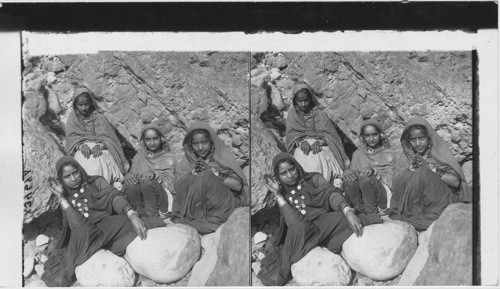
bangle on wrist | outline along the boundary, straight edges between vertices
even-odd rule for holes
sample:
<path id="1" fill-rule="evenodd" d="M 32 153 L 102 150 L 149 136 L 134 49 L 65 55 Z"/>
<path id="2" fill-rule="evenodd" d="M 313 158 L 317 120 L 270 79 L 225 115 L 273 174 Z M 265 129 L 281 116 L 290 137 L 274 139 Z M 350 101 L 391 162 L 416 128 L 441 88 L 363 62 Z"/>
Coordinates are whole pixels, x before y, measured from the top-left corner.
<path id="1" fill-rule="evenodd" d="M 133 214 L 137 214 L 138 216 L 138 214 L 135 210 L 131 209 L 129 211 L 128 209 L 127 216 L 129 218 L 130 220 L 130 218 Z"/>
<path id="2" fill-rule="evenodd" d="M 347 212 L 352 211 L 354 212 L 354 209 L 352 208 L 348 205 L 344 207 L 343 210 L 344 215 L 348 214 L 347 213 Z"/>

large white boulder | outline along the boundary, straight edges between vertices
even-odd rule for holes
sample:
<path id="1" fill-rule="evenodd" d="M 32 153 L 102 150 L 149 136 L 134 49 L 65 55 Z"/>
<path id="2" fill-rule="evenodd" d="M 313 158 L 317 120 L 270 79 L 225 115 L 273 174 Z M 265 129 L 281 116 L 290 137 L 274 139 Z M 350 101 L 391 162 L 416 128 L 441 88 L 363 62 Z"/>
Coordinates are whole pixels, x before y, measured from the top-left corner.
<path id="1" fill-rule="evenodd" d="M 76 277 L 81 286 L 86 287 L 132 287 L 135 282 L 135 273 L 131 266 L 127 262 L 126 260 L 118 256 L 107 250 L 99 250 L 89 259 L 81 265 L 76 267 L 75 271 Z"/>
<path id="2" fill-rule="evenodd" d="M 381 281 L 391 279 L 401 274 L 415 253 L 417 246 L 417 234 L 413 226 L 400 221 L 390 221 L 380 224 L 376 224 L 364 227 L 362 236 L 358 237 L 354 234 L 344 242 L 341 255 L 352 269 L 374 280 Z"/>
<path id="3" fill-rule="evenodd" d="M 183 278 L 191 269 L 198 260 L 200 255 L 200 238 L 197 232 L 194 228 L 180 224 L 170 224 L 166 227 L 156 228 L 148 230 L 146 240 L 142 240 L 138 237 L 131 242 L 126 250 L 125 258 L 136 272 L 158 283 L 169 283 L 177 281 Z"/>
<path id="4" fill-rule="evenodd" d="M 329 251 L 328 249 L 320 247 L 316 247 L 300 260 L 292 265 L 291 269 L 294 280 L 301 286 L 344 286 L 348 285 L 352 277 L 351 270 L 342 257 Z"/>

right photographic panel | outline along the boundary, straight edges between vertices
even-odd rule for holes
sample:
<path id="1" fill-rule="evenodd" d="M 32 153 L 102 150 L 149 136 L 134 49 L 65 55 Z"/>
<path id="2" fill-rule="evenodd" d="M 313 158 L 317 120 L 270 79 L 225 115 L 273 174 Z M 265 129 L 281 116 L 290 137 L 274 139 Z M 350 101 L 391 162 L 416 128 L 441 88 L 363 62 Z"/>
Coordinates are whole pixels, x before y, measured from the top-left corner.
<path id="1" fill-rule="evenodd" d="M 473 265 L 472 171 L 474 164 L 473 129 L 473 103 L 474 61 L 472 51 L 386 51 L 382 52 L 252 52 L 251 83 L 251 190 L 252 286 L 355 286 L 472 285 Z"/>

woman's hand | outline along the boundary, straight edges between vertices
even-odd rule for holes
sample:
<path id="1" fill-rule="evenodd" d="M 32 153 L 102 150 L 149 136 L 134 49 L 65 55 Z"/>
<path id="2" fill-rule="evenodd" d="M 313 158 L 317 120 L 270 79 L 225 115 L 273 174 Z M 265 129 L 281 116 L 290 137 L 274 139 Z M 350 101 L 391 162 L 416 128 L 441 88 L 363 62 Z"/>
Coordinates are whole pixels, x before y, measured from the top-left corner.
<path id="1" fill-rule="evenodd" d="M 360 221 L 358 217 L 355 214 L 353 210 L 349 210 L 346 214 L 346 217 L 350 226 L 353 230 L 357 237 L 358 237 L 362 236 L 363 226 Z"/>
<path id="2" fill-rule="evenodd" d="M 305 155 L 308 155 L 310 151 L 310 147 L 308 142 L 306 141 L 302 141 L 301 145 L 300 143 L 300 148 Z"/>
<path id="3" fill-rule="evenodd" d="M 91 154 L 91 150 L 87 144 L 83 144 L 80 149 L 80 150 L 84 157 L 88 159 L 89 158 Z"/>
<path id="4" fill-rule="evenodd" d="M 313 154 L 319 154 L 317 153 L 321 152 L 322 148 L 321 148 L 322 146 L 320 142 L 319 141 L 315 141 L 311 146 L 311 151 L 312 149 Z"/>
<path id="5" fill-rule="evenodd" d="M 93 158 L 95 158 L 99 157 L 102 153 L 101 150 L 101 146 L 98 144 L 96 144 L 92 149 L 91 151 L 93 156 L 95 157 Z"/>
<path id="6" fill-rule="evenodd" d="M 363 179 L 368 177 L 374 174 L 374 169 L 372 168 L 364 168 L 359 172 L 358 177 L 361 179 Z"/>
<path id="7" fill-rule="evenodd" d="M 147 172 L 143 174 L 139 177 L 139 180 L 142 182 L 146 182 L 154 179 L 156 175 L 154 172 L 148 171 L 150 172 Z"/>
<path id="8" fill-rule="evenodd" d="M 50 182 L 50 186 L 49 188 L 52 194 L 59 200 L 63 198 L 63 188 L 59 181 L 58 180 L 50 179 L 49 182 Z"/>
<path id="9" fill-rule="evenodd" d="M 136 185 L 139 181 L 139 179 L 133 173 L 129 172 L 124 177 L 124 181 L 127 186 L 131 186 Z"/>
<path id="10" fill-rule="evenodd" d="M 265 176 L 266 184 L 267 189 L 272 193 L 275 198 L 279 193 L 280 187 L 278 181 L 276 181 L 274 177 L 270 176 Z"/>
<path id="11" fill-rule="evenodd" d="M 352 169 L 346 169 L 343 173 L 343 179 L 349 181 L 347 182 L 352 182 L 356 180 L 357 178 L 357 171 L 356 171 Z"/>
<path id="12" fill-rule="evenodd" d="M 199 159 L 194 163 L 195 171 L 198 173 L 202 171 L 208 166 L 203 160 Z"/>
<path id="13" fill-rule="evenodd" d="M 143 222 L 136 213 L 135 213 L 130 216 L 130 220 L 134 229 L 137 233 L 141 239 L 141 240 L 145 240 L 147 237 L 147 229 Z"/>

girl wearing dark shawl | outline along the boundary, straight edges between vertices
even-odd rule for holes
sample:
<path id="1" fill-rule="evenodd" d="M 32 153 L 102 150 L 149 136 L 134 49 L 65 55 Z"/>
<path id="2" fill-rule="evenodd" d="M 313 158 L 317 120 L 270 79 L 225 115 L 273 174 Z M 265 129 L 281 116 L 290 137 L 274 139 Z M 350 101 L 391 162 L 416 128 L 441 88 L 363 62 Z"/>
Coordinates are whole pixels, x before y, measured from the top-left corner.
<path id="1" fill-rule="evenodd" d="M 390 149 L 389 144 L 382 127 L 376 120 L 372 119 L 363 122 L 360 128 L 361 146 L 354 152 L 350 166 L 344 173 L 345 196 L 353 207 L 356 213 L 378 213 L 379 209 L 383 213 L 388 208 L 391 195 L 393 168 L 395 161 L 395 157 L 394 152 Z"/>
<path id="2" fill-rule="evenodd" d="M 471 202 L 471 193 L 467 188 L 465 176 L 460 165 L 451 153 L 447 145 L 426 120 L 418 117 L 409 120 L 402 133 L 401 142 L 403 152 L 396 162 L 394 178 L 394 192 L 391 204 L 391 218 L 405 221 L 411 224 L 419 231 L 426 230 L 441 214 L 449 204 L 459 202 Z"/>
<path id="3" fill-rule="evenodd" d="M 63 229 L 55 250 L 44 264 L 44 272 L 41 278 L 49 286 L 60 286 L 69 287 L 75 280 L 75 268 L 82 264 L 100 249 L 106 249 L 120 256 L 124 255 L 127 246 L 139 235 L 141 239 L 146 239 L 147 228 L 166 226 L 161 219 L 149 219 L 143 222 L 129 204 L 123 195 L 109 184 L 102 176 L 89 176 L 76 160 L 68 156 L 62 156 L 56 164 L 58 181 L 51 181 L 51 191 L 57 198 L 63 214 Z"/>
<path id="4" fill-rule="evenodd" d="M 103 176 L 110 183 L 112 183 L 123 180 L 123 175 L 129 170 L 129 165 L 124 155 L 123 149 L 114 129 L 99 108 L 91 91 L 85 87 L 79 87 L 75 89 L 73 96 L 73 110 L 70 114 L 66 126 L 66 151 L 68 155 L 73 156 L 90 175 L 96 175 Z"/>
<path id="5" fill-rule="evenodd" d="M 198 230 L 201 235 L 216 231 L 218 227 L 226 221 L 235 208 L 248 205 L 248 185 L 245 175 L 233 156 L 231 151 L 210 127 L 206 122 L 197 122 L 190 126 L 183 142 L 185 157 L 179 165 L 175 187 L 176 196 L 174 202 L 171 220 L 175 223 L 183 223 L 189 225 Z"/>
<path id="6" fill-rule="evenodd" d="M 344 169 L 349 166 L 349 160 L 344 150 L 341 139 L 337 132 L 334 124 L 320 106 L 311 88 L 305 83 L 299 83 L 294 86 L 292 94 L 293 98 L 293 107 L 289 110 L 286 122 L 286 148 L 289 154 L 293 155 L 306 171 L 311 172 L 320 172 L 327 181 L 334 181 L 334 185 L 339 187 L 341 182 L 340 178 Z"/>
<path id="7" fill-rule="evenodd" d="M 263 284 L 270 286 L 283 286 L 291 279 L 291 265 L 297 262 L 316 246 L 323 246 L 335 253 L 341 252 L 343 243 L 354 233 L 360 237 L 362 233 L 362 227 L 370 224 L 383 222 L 379 215 L 362 215 L 358 218 L 351 207 L 346 202 L 340 190 L 325 180 L 321 174 L 305 172 L 300 164 L 289 154 L 282 152 L 273 159 L 274 178 L 268 178 L 268 188 L 272 193 L 279 207 L 281 213 L 280 228 L 271 245 L 267 250 L 265 258 L 261 262 L 261 269 L 258 275 Z"/>
<path id="8" fill-rule="evenodd" d="M 173 199 L 172 194 L 174 183 L 175 159 L 173 155 L 169 151 L 164 135 L 160 127 L 155 124 L 149 124 L 144 126 L 141 132 L 141 139 L 142 149 L 133 157 L 131 171 L 125 175 L 125 186 L 124 191 L 131 204 L 138 212 L 140 216 L 157 217 L 166 218 L 172 207 Z"/>

